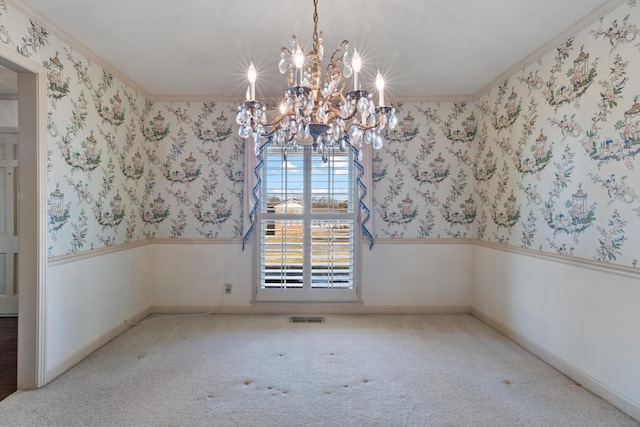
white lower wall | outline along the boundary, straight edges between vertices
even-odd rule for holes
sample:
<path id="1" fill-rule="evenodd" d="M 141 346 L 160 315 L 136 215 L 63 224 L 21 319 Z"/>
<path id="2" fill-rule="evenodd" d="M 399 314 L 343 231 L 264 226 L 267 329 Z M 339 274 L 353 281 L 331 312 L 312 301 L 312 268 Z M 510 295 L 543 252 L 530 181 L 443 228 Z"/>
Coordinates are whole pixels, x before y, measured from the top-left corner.
<path id="1" fill-rule="evenodd" d="M 46 383 L 75 364 L 119 333 L 126 329 L 125 321 L 149 309 L 151 302 L 151 277 L 149 267 L 149 246 L 144 245 L 84 258 L 72 259 L 67 262 L 52 261 L 47 268 L 46 287 L 45 373 Z"/>
<path id="2" fill-rule="evenodd" d="M 415 307 L 418 312 L 422 306 L 427 312 L 429 307 L 433 307 L 436 312 L 438 307 L 451 307 L 452 310 L 469 308 L 471 304 L 471 271 L 472 245 L 467 243 L 437 243 L 433 242 L 415 243 L 391 242 L 387 239 L 384 243 L 378 242 L 371 251 L 363 245 L 362 260 L 362 284 L 364 305 L 368 306 Z"/>
<path id="3" fill-rule="evenodd" d="M 375 311 L 468 311 L 471 303 L 471 245 L 462 243 L 445 244 L 441 243 L 385 243 L 377 245 L 370 251 L 364 245 L 362 255 L 362 277 L 363 305 L 343 308 L 355 312 L 367 311 L 368 307 Z M 230 282 L 233 286 L 233 293 L 224 297 L 225 308 L 243 311 L 258 311 L 267 309 L 264 304 L 252 309 L 252 249 L 250 245 L 243 253 L 240 242 L 224 242 L 188 243 L 152 243 L 153 306 L 155 311 L 175 311 L 215 307 L 221 303 L 223 285 Z M 278 306 L 275 310 L 299 310 L 300 306 Z M 326 306 L 328 311 L 335 308 Z"/>
<path id="4" fill-rule="evenodd" d="M 507 330 L 507 334 L 520 339 L 528 348 L 554 364 L 570 376 L 636 418 L 640 419 L 640 274 L 595 267 L 588 263 L 569 263 L 522 253 L 477 245 L 473 249 L 473 271 L 472 304 L 474 312 Z"/>
<path id="5" fill-rule="evenodd" d="M 209 241 L 204 243 L 151 243 L 151 260 L 153 291 L 152 303 L 154 307 L 183 307 L 206 308 L 218 306 L 222 301 L 224 283 L 232 283 L 232 294 L 224 296 L 224 305 L 249 306 L 251 301 L 252 249 L 250 245 L 243 252 L 240 241 L 222 241 L 218 243 Z"/>

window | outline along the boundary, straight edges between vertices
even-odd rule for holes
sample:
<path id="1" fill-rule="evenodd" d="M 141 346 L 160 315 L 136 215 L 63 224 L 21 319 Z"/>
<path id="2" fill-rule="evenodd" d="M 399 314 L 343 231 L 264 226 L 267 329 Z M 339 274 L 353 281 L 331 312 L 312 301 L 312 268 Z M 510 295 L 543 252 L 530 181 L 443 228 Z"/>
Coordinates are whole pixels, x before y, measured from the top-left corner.
<path id="1" fill-rule="evenodd" d="M 256 301 L 355 301 L 357 297 L 357 261 L 356 252 L 358 236 L 356 185 L 352 151 L 342 152 L 338 150 L 329 155 L 326 163 L 322 161 L 322 156 L 309 146 L 296 151 L 291 150 L 285 151 L 280 147 L 271 146 L 264 149 L 261 176 L 260 206 L 256 216 L 257 238 L 260 244 L 255 245 L 257 263 L 256 282 Z"/>

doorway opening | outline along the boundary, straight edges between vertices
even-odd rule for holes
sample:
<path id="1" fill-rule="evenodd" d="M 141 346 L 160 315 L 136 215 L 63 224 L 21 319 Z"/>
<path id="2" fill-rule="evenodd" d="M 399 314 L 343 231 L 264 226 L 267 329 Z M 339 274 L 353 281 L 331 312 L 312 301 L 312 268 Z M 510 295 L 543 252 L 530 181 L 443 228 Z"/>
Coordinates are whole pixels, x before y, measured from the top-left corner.
<path id="1" fill-rule="evenodd" d="M 18 164 L 18 73 L 0 65 L 0 401 L 17 390 L 18 279 L 17 265 L 19 246 L 17 222 L 18 218 L 16 210 L 18 206 L 17 195 L 19 189 L 17 180 Z"/>
<path id="2" fill-rule="evenodd" d="M 17 324 L 17 333 L 7 333 L 8 345 L 13 345 L 12 350 L 7 352 L 0 348 L 1 355 L 15 355 L 15 389 L 33 389 L 45 384 L 45 312 L 44 295 L 47 257 L 46 252 L 46 130 L 47 119 L 46 104 L 46 69 L 40 64 L 21 55 L 7 46 L 0 45 L 0 75 L 4 74 L 7 79 L 0 83 L 0 95 L 6 91 L 4 98 L 16 107 L 5 110 L 7 120 L 16 122 L 0 123 L 0 296 L 0 315 L 4 319 L 14 319 L 7 322 L 10 328 Z M 9 88 L 2 86 L 5 82 L 13 87 Z"/>

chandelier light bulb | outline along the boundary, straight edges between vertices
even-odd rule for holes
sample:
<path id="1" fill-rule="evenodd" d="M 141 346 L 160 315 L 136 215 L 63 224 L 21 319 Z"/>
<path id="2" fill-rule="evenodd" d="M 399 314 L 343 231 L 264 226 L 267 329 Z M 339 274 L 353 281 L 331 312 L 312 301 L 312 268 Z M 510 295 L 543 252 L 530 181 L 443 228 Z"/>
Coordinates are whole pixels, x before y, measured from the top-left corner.
<path id="1" fill-rule="evenodd" d="M 384 89 L 385 83 L 383 78 L 379 70 L 378 70 L 376 78 L 376 86 L 378 90 L 379 96 L 379 105 L 380 107 L 384 106 Z"/>
<path id="2" fill-rule="evenodd" d="M 255 100 L 255 83 L 257 79 L 257 72 L 253 62 L 251 62 L 248 71 L 248 80 L 250 84 L 250 100 Z"/>
<path id="3" fill-rule="evenodd" d="M 354 74 L 354 91 L 360 90 L 359 89 L 359 72 L 361 71 L 362 65 L 361 57 L 356 49 L 354 49 L 354 53 L 352 59 L 352 67 Z"/>
<path id="4" fill-rule="evenodd" d="M 297 69 L 301 69 L 303 67 L 304 63 L 304 54 L 300 46 L 297 46 L 294 56 L 294 64 Z"/>
<path id="5" fill-rule="evenodd" d="M 253 62 L 251 62 L 248 71 L 248 81 L 251 83 L 255 83 L 257 78 L 257 72 Z"/>
<path id="6" fill-rule="evenodd" d="M 354 49 L 354 53 L 352 59 L 352 67 L 354 71 L 358 73 L 361 71 L 362 65 L 361 57 L 356 49 Z"/>
<path id="7" fill-rule="evenodd" d="M 294 56 L 293 61 L 294 59 L 294 66 L 296 67 L 297 79 L 297 84 L 300 85 L 302 84 L 303 69 L 304 63 L 304 54 L 302 50 L 299 45 L 298 45 L 293 56 Z"/>

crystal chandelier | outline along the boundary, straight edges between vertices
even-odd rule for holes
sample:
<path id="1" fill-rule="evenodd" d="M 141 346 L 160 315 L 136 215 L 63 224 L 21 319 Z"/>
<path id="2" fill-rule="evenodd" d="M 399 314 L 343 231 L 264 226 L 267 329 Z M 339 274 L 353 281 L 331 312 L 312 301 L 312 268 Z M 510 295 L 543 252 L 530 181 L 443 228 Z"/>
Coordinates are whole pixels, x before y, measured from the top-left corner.
<path id="1" fill-rule="evenodd" d="M 397 123 L 396 110 L 384 103 L 384 80 L 378 70 L 376 81 L 379 98 L 377 107 L 374 102 L 372 94 L 360 87 L 361 58 L 356 49 L 350 54 L 347 40 L 343 41 L 331 57 L 323 78 L 321 70 L 324 53 L 322 42 L 322 33 L 318 34 L 317 27 L 318 20 L 317 7 L 318 0 L 314 0 L 314 19 L 313 49 L 305 53 L 294 34 L 291 48 L 281 47 L 279 71 L 287 76 L 288 88 L 282 100 L 277 116 L 271 122 L 267 116 L 267 105 L 255 99 L 255 84 L 258 72 L 252 62 L 249 68 L 246 101 L 239 105 L 236 120 L 241 138 L 253 138 L 255 155 L 259 154 L 262 144 L 269 139 L 274 144 L 289 149 L 296 149 L 301 145 L 312 144 L 313 149 L 321 153 L 323 160 L 327 161 L 329 153 L 336 147 L 343 151 L 347 151 L 347 143 L 358 149 L 358 159 L 363 160 L 363 142 L 379 150 L 384 144 L 383 134 L 386 127 L 393 129 Z M 347 84 L 345 80 L 353 76 L 353 90 L 344 94 Z"/>

